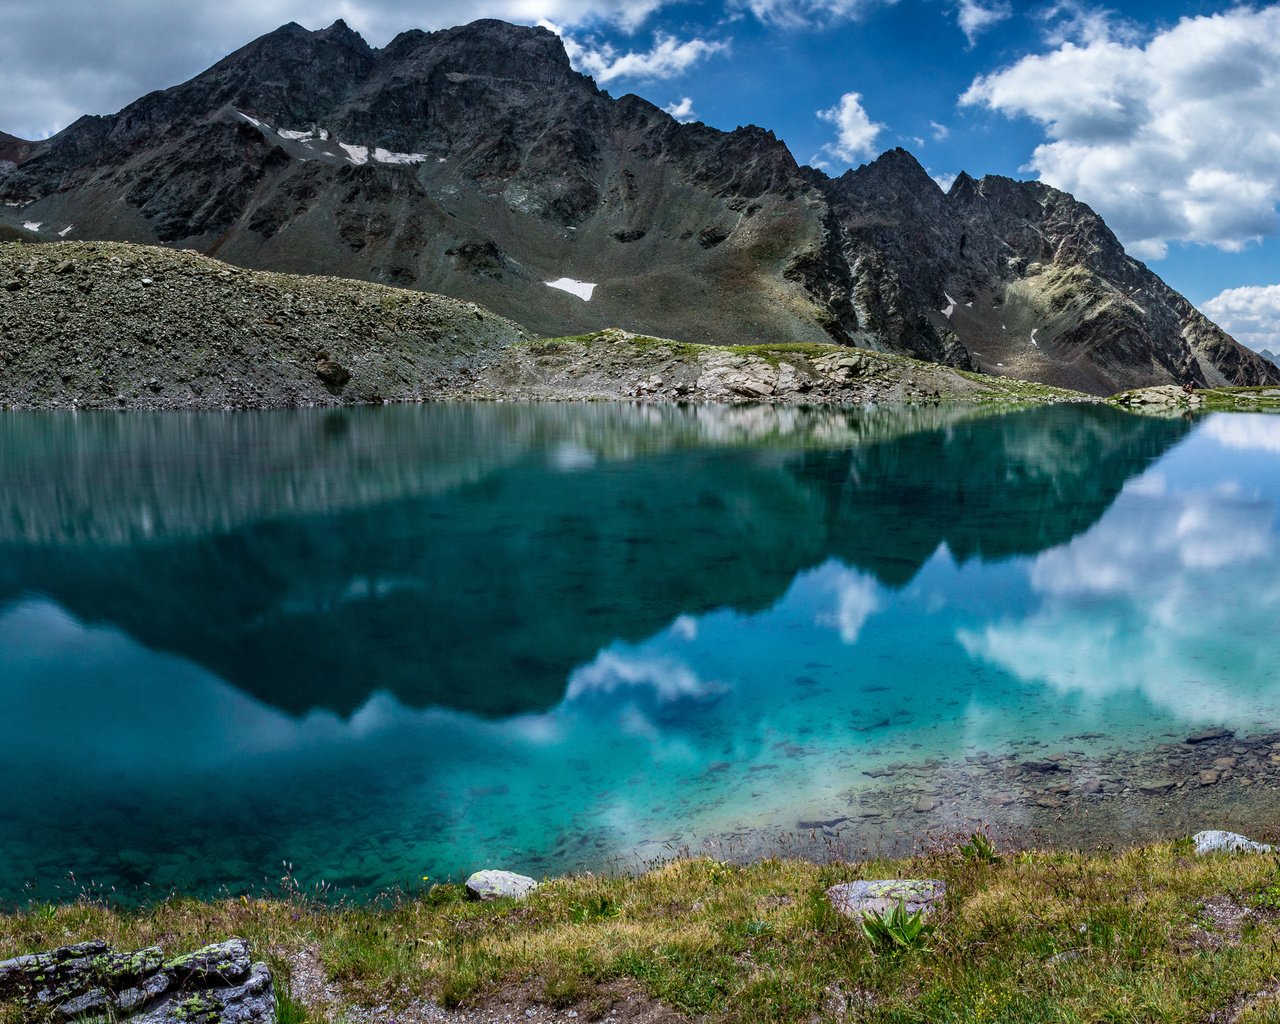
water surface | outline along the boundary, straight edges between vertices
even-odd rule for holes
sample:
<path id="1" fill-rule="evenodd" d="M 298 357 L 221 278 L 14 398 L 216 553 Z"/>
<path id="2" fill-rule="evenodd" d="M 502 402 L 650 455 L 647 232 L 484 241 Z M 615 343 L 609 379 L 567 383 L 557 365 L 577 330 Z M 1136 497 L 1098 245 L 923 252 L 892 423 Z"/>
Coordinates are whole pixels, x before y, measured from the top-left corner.
<path id="1" fill-rule="evenodd" d="M 864 410 L 456 405 L 356 410 L 218 414 L 6 414 L 0 420 L 0 900 L 67 896 L 83 885 L 124 893 L 245 891 L 277 878 L 286 860 L 306 884 L 323 880 L 362 896 L 499 864 L 537 874 L 639 861 L 718 839 L 748 851 L 837 818 L 843 839 L 882 847 L 921 825 L 884 797 L 885 778 L 915 771 L 895 800 L 932 793 L 946 813 L 949 791 L 934 784 L 969 757 L 1064 749 L 1084 763 L 1220 723 L 1244 733 L 1276 728 L 1280 709 L 1280 418 L 1145 419 L 1090 405 L 1005 414 L 946 408 Z M 973 792 L 965 809 L 1017 824 L 1025 808 Z"/>

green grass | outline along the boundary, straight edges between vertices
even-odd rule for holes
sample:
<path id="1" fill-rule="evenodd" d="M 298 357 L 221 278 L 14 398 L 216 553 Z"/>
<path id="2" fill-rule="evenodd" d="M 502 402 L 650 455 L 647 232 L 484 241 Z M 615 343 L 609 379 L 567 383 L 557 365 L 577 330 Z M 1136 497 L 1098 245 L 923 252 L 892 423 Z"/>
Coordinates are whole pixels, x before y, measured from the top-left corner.
<path id="1" fill-rule="evenodd" d="M 1280 866 L 1270 857 L 1194 857 L 1185 841 L 1107 855 L 1032 853 L 995 859 L 964 854 L 957 845 L 913 860 L 850 865 L 771 860 L 740 867 L 703 859 L 678 860 L 637 877 L 579 877 L 548 881 L 525 902 L 468 903 L 453 886 L 368 908 L 325 908 L 303 898 L 201 902 L 179 898 L 132 912 L 91 905 L 39 906 L 0 918 L 0 957 L 103 937 L 121 950 L 161 943 L 171 955 L 237 933 L 279 966 L 293 950 L 314 950 L 337 989 L 353 1004 L 401 1006 L 424 995 L 449 1006 L 478 1004 L 505 986 L 523 985 L 547 1006 L 587 1005 L 602 985 L 625 978 L 684 1013 L 725 1022 L 807 1022 L 847 1004 L 856 1019 L 889 1022 L 1049 1022 L 1130 1021 L 1199 1022 L 1276 987 L 1280 974 L 1280 911 L 1275 906 Z M 950 889 L 927 946 L 878 956 L 858 925 L 834 912 L 822 894 L 829 885 L 858 877 L 942 877 Z M 1239 934 L 1217 934 L 1203 905 L 1222 898 L 1251 910 Z M 1245 1021 L 1275 1020 L 1280 1002 L 1261 998 L 1247 1010 Z M 290 1020 L 307 1019 L 290 998 Z"/>

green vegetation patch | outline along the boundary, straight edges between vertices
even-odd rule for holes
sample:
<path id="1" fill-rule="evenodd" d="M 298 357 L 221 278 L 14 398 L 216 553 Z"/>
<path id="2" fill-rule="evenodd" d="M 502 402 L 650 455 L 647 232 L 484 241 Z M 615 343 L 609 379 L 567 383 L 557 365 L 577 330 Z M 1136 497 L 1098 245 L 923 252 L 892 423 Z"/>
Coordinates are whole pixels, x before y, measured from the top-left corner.
<path id="1" fill-rule="evenodd" d="M 448 1006 L 480 1005 L 515 986 L 546 1006 L 587 1005 L 604 986 L 622 981 L 684 1013 L 723 1022 L 807 1022 L 815 1018 L 897 1022 L 1201 1021 L 1240 1011 L 1242 1020 L 1274 1020 L 1280 937 L 1280 864 L 1270 857 L 1194 857 L 1185 841 L 1107 855 L 1032 852 L 1006 856 L 972 838 L 907 861 L 823 865 L 774 859 L 742 867 L 701 858 L 673 861 L 637 877 L 584 876 L 549 881 L 523 902 L 468 903 L 455 886 L 439 886 L 364 908 L 319 906 L 299 896 L 205 903 L 179 898 L 133 912 L 86 904 L 33 909 L 0 917 L 0 955 L 14 955 L 92 938 L 105 938 L 115 949 L 135 949 L 162 941 L 176 949 L 193 949 L 235 933 L 244 936 L 282 971 L 295 951 L 313 952 L 348 1005 L 400 1007 L 426 997 Z M 941 909 L 925 921 L 895 920 L 864 926 L 835 912 L 823 893 L 837 881 L 894 877 L 944 879 L 949 889 Z M 305 1009 L 290 998 L 290 1019 L 305 1019 Z"/>

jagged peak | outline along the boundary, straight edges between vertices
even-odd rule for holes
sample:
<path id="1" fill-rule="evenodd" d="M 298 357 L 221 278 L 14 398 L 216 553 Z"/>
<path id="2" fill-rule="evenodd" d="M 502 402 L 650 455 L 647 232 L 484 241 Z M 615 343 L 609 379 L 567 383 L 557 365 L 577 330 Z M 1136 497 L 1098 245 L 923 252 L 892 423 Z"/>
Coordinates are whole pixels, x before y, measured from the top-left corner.
<path id="1" fill-rule="evenodd" d="M 931 191 L 941 194 L 941 188 L 920 163 L 913 154 L 901 147 L 896 147 L 883 153 L 874 160 L 855 169 L 850 169 L 836 179 L 836 184 L 844 188 L 855 187 L 860 183 L 892 181 L 898 182 L 913 190 Z"/>
<path id="2" fill-rule="evenodd" d="M 296 21 L 290 21 L 270 32 L 264 34 L 258 40 L 268 39 L 276 37 L 292 36 L 294 37 L 311 34 L 308 30 Z"/>
<path id="3" fill-rule="evenodd" d="M 350 27 L 344 18 L 337 18 L 332 24 L 316 33 L 319 36 L 359 39 L 363 42 L 363 38 L 360 34 Z"/>
<path id="4" fill-rule="evenodd" d="M 469 54 L 467 49 L 488 50 L 483 55 L 487 61 L 497 56 L 500 64 L 508 65 L 504 71 L 489 67 L 486 72 L 517 76 L 522 65 L 532 74 L 537 64 L 550 64 L 567 74 L 574 74 L 565 46 L 559 35 L 544 27 L 517 25 L 497 19 L 480 19 L 470 23 L 432 33 L 428 37 L 432 49 L 438 52 L 451 47 L 463 59 L 476 63 L 478 55 Z M 472 71 L 485 71 L 478 66 L 473 66 Z"/>

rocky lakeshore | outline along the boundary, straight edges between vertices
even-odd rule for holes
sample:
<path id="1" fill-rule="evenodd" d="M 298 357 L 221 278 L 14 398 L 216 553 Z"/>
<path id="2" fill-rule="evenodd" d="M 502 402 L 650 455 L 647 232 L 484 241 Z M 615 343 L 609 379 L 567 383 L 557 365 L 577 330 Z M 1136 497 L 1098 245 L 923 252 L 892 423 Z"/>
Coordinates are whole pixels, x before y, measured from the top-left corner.
<path id="1" fill-rule="evenodd" d="M 1210 728 L 1150 747 L 1107 749 L 1096 745 L 1106 737 L 1086 732 L 1054 750 L 1037 740 L 999 755 L 980 751 L 959 762 L 900 762 L 861 773 L 869 778 L 846 792 L 847 804 L 817 810 L 812 817 L 797 819 L 794 850 L 808 856 L 858 857 L 909 854 L 926 836 L 988 828 L 1005 845 L 1093 850 L 1107 850 L 1194 832 L 1206 821 L 1226 817 L 1243 830 L 1275 832 L 1280 795 L 1280 731 L 1241 735 L 1225 728 Z"/>
<path id="2" fill-rule="evenodd" d="M 1280 878 L 1269 845 L 1229 831 L 1210 829 L 1173 841 L 1088 854 L 1047 850 L 1013 851 L 982 833 L 929 837 L 910 858 L 816 861 L 772 858 L 741 866 L 708 857 L 676 857 L 634 876 L 578 875 L 541 881 L 501 871 L 479 872 L 464 886 L 438 885 L 362 908 L 321 904 L 294 890 L 269 898 L 198 901 L 176 898 L 128 912 L 94 903 L 36 905 L 0 916 L 0 987 L 0 1022 L 38 1024 L 87 1019 L 135 1024 L 488 1024 L 599 1021 L 651 1024 L 925 1020 L 1051 1022 L 1068 1012 L 1082 1019 L 1264 1023 L 1280 1010 L 1273 949 L 1280 936 Z"/>
<path id="3" fill-rule="evenodd" d="M 246 270 L 190 251 L 110 242 L 0 243 L 0 409 L 254 409 L 454 400 L 700 402 L 787 405 L 929 404 L 938 402 L 1001 405 L 1102 401 L 1096 396 L 998 374 L 978 373 L 895 354 L 824 343 L 689 344 L 611 328 L 567 338 L 536 338 L 527 329 L 472 302 L 350 280 Z M 1173 385 L 1128 392 L 1112 400 L 1130 411 L 1162 415 L 1208 410 L 1269 411 L 1280 407 L 1280 389 L 1216 387 L 1189 395 Z"/>

